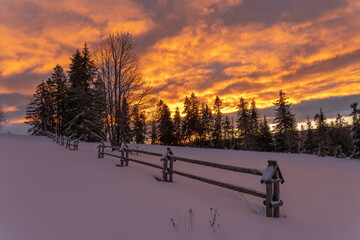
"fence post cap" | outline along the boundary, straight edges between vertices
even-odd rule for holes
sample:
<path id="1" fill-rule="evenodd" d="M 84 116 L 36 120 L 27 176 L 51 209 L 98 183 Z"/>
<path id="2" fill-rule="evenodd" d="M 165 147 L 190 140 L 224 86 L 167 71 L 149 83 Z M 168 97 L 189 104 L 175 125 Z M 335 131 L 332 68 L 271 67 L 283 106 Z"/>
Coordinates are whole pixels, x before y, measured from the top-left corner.
<path id="1" fill-rule="evenodd" d="M 160 160 L 168 160 L 170 155 L 173 155 L 173 153 L 170 148 L 171 147 L 167 147 L 166 151 L 162 156 Z"/>
<path id="2" fill-rule="evenodd" d="M 281 183 L 283 184 L 284 183 L 284 179 L 281 172 L 278 163 L 277 165 L 277 161 L 271 160 L 269 160 L 268 163 L 268 165 L 262 177 L 260 182 L 266 184 L 271 183 L 272 180 L 275 173 L 277 172 L 278 174 L 278 178 L 280 182 Z"/>

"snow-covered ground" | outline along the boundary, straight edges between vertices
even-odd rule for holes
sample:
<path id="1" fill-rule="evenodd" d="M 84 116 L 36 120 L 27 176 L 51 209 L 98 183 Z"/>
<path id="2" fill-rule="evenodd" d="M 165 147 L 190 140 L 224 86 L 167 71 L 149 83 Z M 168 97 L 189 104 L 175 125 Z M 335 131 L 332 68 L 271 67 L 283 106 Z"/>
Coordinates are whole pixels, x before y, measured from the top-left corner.
<path id="1" fill-rule="evenodd" d="M 0 240 L 133 240 L 192 239 L 202 240 L 219 239 L 287 239 L 322 239 L 347 240 L 360 239 L 360 188 L 358 184 L 360 169 L 360 162 L 348 159 L 322 158 L 310 155 L 266 153 L 171 147 L 175 155 L 245 167 L 265 169 L 268 160 L 277 160 L 286 181 L 281 187 L 281 195 L 284 205 L 281 209 L 282 219 L 265 218 L 262 199 L 174 175 L 174 183 L 157 182 L 153 176 L 161 176 L 160 170 L 130 162 L 130 166 L 122 168 L 116 167 L 117 159 L 107 156 L 101 160 L 97 158 L 96 144 L 80 143 L 78 151 L 70 151 L 43 137 L 8 135 L 0 135 Z M 265 192 L 265 186 L 260 184 L 260 177 L 229 172 L 216 169 L 176 162 L 174 169 L 242 186 L 250 187 Z M 161 153 L 165 151 L 165 146 L 154 146 L 140 145 L 135 147 Z M 214 229 L 210 229 L 211 208 L 219 212 Z M 159 158 L 139 155 L 132 157 L 160 164 Z"/>

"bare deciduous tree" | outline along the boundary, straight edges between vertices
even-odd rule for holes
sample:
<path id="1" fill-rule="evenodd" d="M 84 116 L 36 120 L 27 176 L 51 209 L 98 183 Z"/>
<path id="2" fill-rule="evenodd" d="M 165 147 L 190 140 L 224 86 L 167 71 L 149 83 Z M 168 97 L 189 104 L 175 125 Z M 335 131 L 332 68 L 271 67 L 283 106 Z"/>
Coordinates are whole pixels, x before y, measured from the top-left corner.
<path id="1" fill-rule="evenodd" d="M 135 44 L 135 37 L 129 33 L 113 33 L 106 36 L 97 46 L 95 52 L 95 60 L 98 68 L 99 78 L 104 84 L 105 88 L 106 101 L 106 108 L 107 118 L 105 122 L 107 134 L 112 145 L 118 146 L 121 142 L 125 141 L 129 138 L 128 123 L 134 107 L 145 103 L 150 92 L 150 87 L 148 83 L 142 76 L 139 70 L 139 60 L 134 52 Z"/>

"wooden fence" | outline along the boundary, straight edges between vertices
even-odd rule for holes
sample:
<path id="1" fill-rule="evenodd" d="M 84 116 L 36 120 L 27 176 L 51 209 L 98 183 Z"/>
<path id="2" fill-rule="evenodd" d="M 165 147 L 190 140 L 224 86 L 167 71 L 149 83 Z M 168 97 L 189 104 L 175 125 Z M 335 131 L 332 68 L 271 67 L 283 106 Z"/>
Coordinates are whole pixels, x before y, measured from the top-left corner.
<path id="1" fill-rule="evenodd" d="M 80 141 L 77 139 L 73 140 L 68 138 L 58 136 L 52 133 L 48 132 L 46 134 L 47 138 L 48 137 L 58 144 L 62 146 L 64 146 L 70 150 L 78 150 L 78 145 Z"/>
<path id="2" fill-rule="evenodd" d="M 210 184 L 236 191 L 248 194 L 265 199 L 264 204 L 266 207 L 266 216 L 269 217 L 280 218 L 280 208 L 283 204 L 282 200 L 280 200 L 280 183 L 284 184 L 284 179 L 276 161 L 268 160 L 268 165 L 264 172 L 261 170 L 227 165 L 191 159 L 173 155 L 173 153 L 169 147 L 164 154 L 158 153 L 135 149 L 128 148 L 127 144 L 123 144 L 121 147 L 107 146 L 101 142 L 98 148 L 98 158 L 104 158 L 104 155 L 119 158 L 121 162 L 116 166 L 123 167 L 129 165 L 129 161 L 141 164 L 160 169 L 162 170 L 162 180 L 166 182 L 172 182 L 174 174 L 193 179 Z M 174 170 L 174 161 L 180 161 L 192 164 L 200 165 L 230 171 L 261 176 L 260 184 L 266 184 L 266 191 L 265 193 L 249 188 L 226 183 Z M 129 158 L 129 153 L 140 153 L 148 155 L 160 157 L 161 164 L 159 165 L 135 159 Z M 120 156 L 110 152 L 105 151 L 106 147 L 112 150 L 116 150 L 120 152 Z"/>

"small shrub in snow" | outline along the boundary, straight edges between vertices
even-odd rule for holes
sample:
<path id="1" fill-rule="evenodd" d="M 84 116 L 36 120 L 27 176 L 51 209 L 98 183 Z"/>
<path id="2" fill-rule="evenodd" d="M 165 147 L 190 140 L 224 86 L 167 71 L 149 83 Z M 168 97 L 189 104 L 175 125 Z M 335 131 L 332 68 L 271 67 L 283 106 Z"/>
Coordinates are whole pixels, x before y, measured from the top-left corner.
<path id="1" fill-rule="evenodd" d="M 216 221 L 218 216 L 219 216 L 219 214 L 217 210 L 217 209 L 210 208 L 210 210 L 211 218 L 209 222 L 210 224 L 210 229 L 212 229 L 215 233 L 216 229 L 216 226 L 219 228 L 220 228 L 220 225 L 218 224 L 216 225 Z"/>
<path id="2" fill-rule="evenodd" d="M 185 231 L 192 232 L 194 228 L 194 213 L 192 209 L 191 209 L 188 211 L 189 212 L 184 214 L 184 225 L 183 227 Z M 174 229 L 178 232 L 181 228 L 181 223 L 180 218 L 179 216 L 177 222 L 172 218 L 170 218 L 170 222 Z"/>

